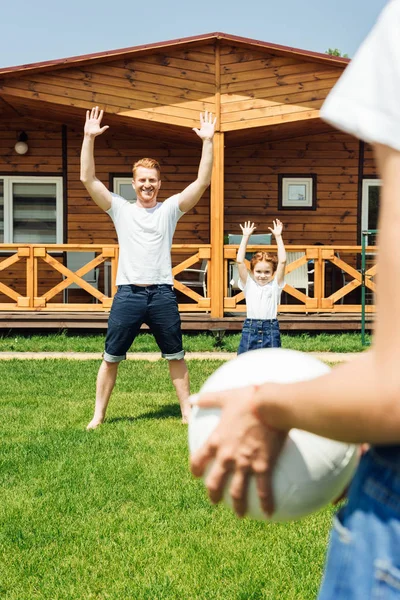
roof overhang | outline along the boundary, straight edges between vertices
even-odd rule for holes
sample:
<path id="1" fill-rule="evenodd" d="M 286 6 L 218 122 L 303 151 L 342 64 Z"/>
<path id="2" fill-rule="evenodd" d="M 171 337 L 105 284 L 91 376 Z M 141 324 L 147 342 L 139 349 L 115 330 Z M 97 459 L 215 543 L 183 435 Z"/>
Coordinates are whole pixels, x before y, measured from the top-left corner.
<path id="1" fill-rule="evenodd" d="M 0 77 L 5 76 L 18 75 L 40 71 L 53 70 L 88 64 L 94 62 L 104 62 L 121 58 L 128 58 L 143 54 L 155 53 L 175 47 L 181 49 L 188 48 L 209 41 L 221 40 L 226 42 L 239 44 L 254 49 L 265 50 L 275 54 L 288 55 L 288 54 L 328 64 L 332 66 L 346 66 L 351 60 L 347 58 L 338 57 L 287 46 L 252 39 L 220 32 L 206 34 L 147 44 L 89 54 L 74 56 L 66 58 L 8 67 L 0 69 Z"/>

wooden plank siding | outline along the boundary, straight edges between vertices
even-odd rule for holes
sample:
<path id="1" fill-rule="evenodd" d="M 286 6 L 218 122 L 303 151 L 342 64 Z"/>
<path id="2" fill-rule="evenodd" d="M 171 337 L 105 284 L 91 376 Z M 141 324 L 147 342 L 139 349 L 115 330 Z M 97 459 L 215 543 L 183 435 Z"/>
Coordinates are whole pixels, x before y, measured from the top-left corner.
<path id="1" fill-rule="evenodd" d="M 41 122 L 18 118 L 0 119 L 0 173 L 4 175 L 31 173 L 49 173 L 56 175 L 62 175 L 62 160 L 61 125 L 44 122 Z M 23 130 L 28 134 L 29 152 L 22 156 L 16 154 L 14 148 L 18 135 Z"/>
<path id="2" fill-rule="evenodd" d="M 12 77 L 0 79 L 0 91 L 4 94 L 28 99 L 45 101 L 61 105 L 70 105 L 84 109 L 94 104 L 100 105 L 107 113 L 188 127 L 197 126 L 200 112 L 206 110 L 215 112 L 215 72 L 214 43 L 204 45 L 197 51 L 168 51 L 130 59 L 130 58 L 43 73 L 37 72 L 18 78 Z"/>
<path id="3" fill-rule="evenodd" d="M 143 157 L 150 157 L 160 161 L 162 184 L 159 195 L 160 201 L 181 191 L 196 178 L 201 150 L 201 144 L 189 147 L 148 138 L 140 138 L 114 133 L 109 129 L 104 135 L 96 140 L 95 157 L 97 177 L 108 186 L 110 173 L 131 178 L 133 162 Z M 109 216 L 97 207 L 87 193 L 79 179 L 79 158 L 82 139 L 82 131 L 70 130 L 68 138 L 68 243 L 90 242 L 97 243 L 116 243 L 117 239 L 113 224 Z M 189 214 L 184 216 L 178 223 L 174 239 L 175 243 L 209 243 L 209 191 L 207 191 L 198 204 Z"/>
<path id="4" fill-rule="evenodd" d="M 364 149 L 364 155 L 363 174 L 364 178 L 372 177 L 372 178 L 376 177 L 376 168 L 374 156 L 372 146 L 368 144 L 365 144 Z"/>
<path id="5" fill-rule="evenodd" d="M 325 65 L 314 61 L 276 55 L 267 52 L 253 51 L 240 51 L 236 45 L 222 44 L 221 49 L 221 131 L 228 131 L 265 125 L 271 125 L 301 118 L 314 118 L 330 90 L 342 72 L 342 68 Z"/>
<path id="6" fill-rule="evenodd" d="M 357 228 L 358 140 L 334 130 L 330 133 L 302 136 L 290 139 L 229 148 L 225 152 L 225 233 L 240 233 L 239 223 L 249 219 L 255 221 L 258 227 L 257 232 L 268 232 L 268 227 L 276 217 L 285 223 L 285 243 L 294 244 L 321 242 L 328 245 L 333 243 L 348 244 L 357 244 Z M 287 173 L 306 175 L 317 174 L 317 211 L 293 210 L 278 210 L 278 175 Z"/>
<path id="7" fill-rule="evenodd" d="M 108 186 L 111 173 L 131 178 L 133 162 L 145 156 L 156 158 L 160 162 L 162 173 L 162 185 L 159 196 L 160 201 L 179 192 L 196 178 L 201 150 L 201 144 L 186 146 L 152 138 L 140 138 L 110 130 L 104 136 L 96 140 L 95 158 L 97 176 Z M 62 146 L 61 125 L 25 119 L 13 119 L 6 123 L 0 119 L 0 175 L 62 175 Z M 67 185 L 67 234 L 66 243 L 92 243 L 96 244 L 117 243 L 117 237 L 111 218 L 93 202 L 80 181 L 79 175 L 82 129 L 69 127 L 67 131 L 68 142 L 67 147 L 68 178 Z M 194 209 L 178 222 L 174 239 L 175 243 L 188 243 L 192 242 L 209 243 L 209 209 L 210 195 L 208 190 Z M 2 274 L 2 282 L 19 291 L 25 286 L 25 266 L 21 260 Z M 45 264 L 40 264 L 40 275 L 39 294 L 48 287 L 49 281 L 54 285 L 61 280 L 56 272 Z M 22 156 L 15 154 L 14 147 L 18 134 L 23 128 L 28 134 L 29 152 Z M 85 293 L 78 290 L 74 292 L 74 298 L 85 298 Z M 0 294 L 0 302 L 6 302 L 6 297 Z M 183 259 L 178 256 L 175 262 Z M 62 301 L 57 296 L 56 301 Z M 192 132 L 193 137 L 198 137 Z"/>

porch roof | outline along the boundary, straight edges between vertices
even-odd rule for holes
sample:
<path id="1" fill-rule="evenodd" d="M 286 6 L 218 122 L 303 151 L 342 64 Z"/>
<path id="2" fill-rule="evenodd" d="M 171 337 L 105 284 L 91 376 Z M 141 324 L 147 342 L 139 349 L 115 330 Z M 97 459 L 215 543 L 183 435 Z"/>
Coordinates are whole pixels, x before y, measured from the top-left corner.
<path id="1" fill-rule="evenodd" d="M 104 61 L 105 59 L 126 58 L 140 54 L 150 53 L 173 47 L 180 48 L 189 47 L 204 41 L 221 40 L 244 45 L 256 49 L 270 50 L 272 52 L 285 55 L 293 55 L 328 64 L 332 66 L 345 66 L 349 63 L 350 59 L 277 44 L 234 35 L 221 32 L 214 32 L 205 34 L 164 41 L 118 49 L 39 62 L 7 67 L 0 69 L 0 76 L 27 73 L 65 68 L 77 65 Z"/>

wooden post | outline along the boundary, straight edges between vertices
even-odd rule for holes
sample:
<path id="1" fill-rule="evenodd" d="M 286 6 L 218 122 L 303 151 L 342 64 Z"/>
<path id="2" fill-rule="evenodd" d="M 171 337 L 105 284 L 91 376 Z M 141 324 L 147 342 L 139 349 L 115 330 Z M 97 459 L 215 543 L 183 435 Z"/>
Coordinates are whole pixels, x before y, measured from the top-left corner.
<path id="1" fill-rule="evenodd" d="M 29 299 L 29 306 L 31 309 L 34 305 L 35 287 L 34 257 L 33 254 L 33 249 L 31 245 L 28 249 L 28 255 L 26 261 L 26 294 Z M 17 251 L 20 252 L 21 248 Z"/>
<path id="2" fill-rule="evenodd" d="M 216 132 L 214 138 L 214 163 L 211 186 L 210 211 L 210 231 L 211 253 L 211 268 L 210 272 L 211 294 L 211 317 L 223 317 L 224 305 L 224 278 L 223 267 L 224 263 L 223 250 L 224 220 L 224 134 Z"/>
<path id="3" fill-rule="evenodd" d="M 215 115 L 217 119 L 216 128 L 216 132 L 214 138 L 214 161 L 211 185 L 210 198 L 210 228 L 211 260 L 209 274 L 211 306 L 211 317 L 223 318 L 224 312 L 224 263 L 223 248 L 224 226 L 224 135 L 221 131 L 221 102 L 220 98 L 221 78 L 220 45 L 219 39 L 217 39 L 215 45 Z"/>

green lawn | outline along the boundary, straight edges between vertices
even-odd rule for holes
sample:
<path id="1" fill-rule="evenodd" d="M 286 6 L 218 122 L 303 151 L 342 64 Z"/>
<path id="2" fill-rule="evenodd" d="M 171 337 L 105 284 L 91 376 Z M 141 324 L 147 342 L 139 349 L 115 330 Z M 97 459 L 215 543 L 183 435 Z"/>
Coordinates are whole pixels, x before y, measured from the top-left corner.
<path id="1" fill-rule="evenodd" d="M 103 352 L 105 335 L 87 333 L 73 334 L 66 331 L 59 333 L 51 333 L 43 335 L 37 334 L 23 334 L 13 331 L 0 335 L 0 351 L 50 351 Z M 285 333 L 282 336 L 282 347 L 302 351 L 331 352 L 358 352 L 366 349 L 361 345 L 361 337 L 359 333 L 348 333 L 338 334 L 324 333 L 315 335 L 303 333 L 299 334 Z M 189 352 L 220 351 L 236 352 L 240 342 L 240 333 L 226 333 L 219 345 L 213 333 L 203 333 L 201 334 L 183 334 L 183 343 L 185 350 Z M 152 335 L 146 333 L 138 335 L 131 348 L 131 352 L 159 352 L 158 348 Z"/>
<path id="2" fill-rule="evenodd" d="M 165 362 L 128 361 L 122 365 L 106 423 L 95 432 L 85 432 L 85 426 L 92 416 L 95 380 L 99 362 L 58 360 L 26 361 L 0 361 L 1 394 L 0 465 L 1 492 L 0 515 L 0 599 L 5 600 L 143 600 L 260 600 L 310 600 L 315 598 L 321 574 L 332 513 L 331 507 L 300 522 L 288 524 L 270 524 L 237 519 L 225 506 L 212 507 L 207 500 L 202 482 L 194 479 L 188 470 L 187 427 L 181 424 L 179 412 Z M 221 363 L 217 361 L 190 361 L 189 368 L 194 392 Z"/>

